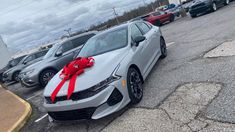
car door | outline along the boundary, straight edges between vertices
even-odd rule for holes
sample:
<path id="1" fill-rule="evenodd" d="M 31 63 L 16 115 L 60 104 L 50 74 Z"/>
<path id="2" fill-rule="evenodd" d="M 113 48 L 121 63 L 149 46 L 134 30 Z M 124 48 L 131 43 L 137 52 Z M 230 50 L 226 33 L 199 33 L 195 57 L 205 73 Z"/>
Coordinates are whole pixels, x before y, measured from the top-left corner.
<path id="1" fill-rule="evenodd" d="M 169 20 L 169 14 L 165 13 L 167 12 L 161 11 L 160 10 L 160 15 L 162 20 L 162 24 L 163 23 Z"/>
<path id="2" fill-rule="evenodd" d="M 137 25 L 137 27 L 141 30 L 142 34 L 146 37 L 146 39 L 142 45 L 143 45 L 143 49 L 142 53 L 144 58 L 144 65 L 145 65 L 143 70 L 144 74 L 145 74 L 152 63 L 154 59 L 156 54 L 156 50 L 157 48 L 155 40 L 154 31 L 150 29 L 148 25 L 144 22 L 139 22 L 135 24 Z"/>
<path id="3" fill-rule="evenodd" d="M 146 60 L 146 53 L 145 55 L 146 46 L 144 46 L 145 42 L 144 40 L 143 42 L 139 42 L 141 43 L 137 46 L 132 46 L 133 52 L 134 52 L 133 59 L 136 64 L 137 64 L 141 71 L 142 72 L 144 71 L 146 64 L 145 66 Z M 131 36 L 132 43 L 135 43 L 134 40 L 136 37 L 141 36 L 143 35 L 139 28 L 138 28 L 136 24 L 133 24 L 130 26 Z"/>

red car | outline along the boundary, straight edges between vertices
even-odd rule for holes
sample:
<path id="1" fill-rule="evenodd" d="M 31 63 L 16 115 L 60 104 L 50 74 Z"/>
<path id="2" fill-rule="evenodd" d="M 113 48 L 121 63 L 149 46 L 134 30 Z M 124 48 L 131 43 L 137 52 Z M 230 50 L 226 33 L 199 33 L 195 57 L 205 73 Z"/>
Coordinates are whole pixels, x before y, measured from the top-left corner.
<path id="1" fill-rule="evenodd" d="M 169 13 L 162 11 L 155 11 L 157 12 L 153 12 L 145 16 L 141 17 L 143 19 L 149 22 L 154 25 L 159 26 L 160 26 L 164 23 L 168 21 L 170 22 L 174 21 L 175 17 L 173 13 Z"/>

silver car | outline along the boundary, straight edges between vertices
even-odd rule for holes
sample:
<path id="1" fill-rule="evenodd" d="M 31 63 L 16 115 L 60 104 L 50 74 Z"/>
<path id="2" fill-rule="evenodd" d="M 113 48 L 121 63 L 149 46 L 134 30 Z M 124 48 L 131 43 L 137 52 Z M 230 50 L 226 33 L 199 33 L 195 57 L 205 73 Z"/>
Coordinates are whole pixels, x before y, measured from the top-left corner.
<path id="1" fill-rule="evenodd" d="M 60 77 L 60 72 L 51 79 L 44 91 L 44 98 L 45 96 L 44 106 L 48 112 L 50 120 L 69 120 L 92 119 L 99 119 L 118 111 L 124 107 L 129 103 L 135 104 L 141 101 L 143 94 L 143 90 L 142 85 L 147 76 L 159 58 L 163 58 L 167 56 L 167 53 L 165 41 L 159 28 L 147 22 L 139 21 L 135 21 L 133 22 L 129 22 L 102 32 L 89 40 L 84 46 L 77 57 L 93 57 L 95 61 L 94 66 L 85 70 L 85 73 L 77 77 L 74 91 L 70 99 L 67 99 L 67 94 L 69 81 L 66 81 L 58 93 L 54 101 L 51 100 L 51 96 L 56 87 L 62 80 Z"/>
<path id="2" fill-rule="evenodd" d="M 47 53 L 48 50 L 44 50 L 42 51 L 38 51 L 40 52 L 33 53 L 24 57 L 17 65 L 9 69 L 3 73 L 3 81 L 6 82 L 14 81 L 18 82 L 19 80 L 19 74 L 21 71 L 22 70 L 26 67 L 41 60 L 43 56 Z"/>
<path id="3" fill-rule="evenodd" d="M 63 68 L 64 65 L 73 60 L 74 56 L 81 48 L 86 41 L 93 36 L 97 34 L 96 30 L 91 32 L 89 32 L 78 35 L 67 39 L 59 43 L 53 45 L 53 46 L 44 57 L 42 60 L 27 67 L 20 73 L 21 80 L 20 81 L 23 86 L 29 88 L 33 88 L 38 86 L 45 87 L 48 82 L 59 70 Z"/>

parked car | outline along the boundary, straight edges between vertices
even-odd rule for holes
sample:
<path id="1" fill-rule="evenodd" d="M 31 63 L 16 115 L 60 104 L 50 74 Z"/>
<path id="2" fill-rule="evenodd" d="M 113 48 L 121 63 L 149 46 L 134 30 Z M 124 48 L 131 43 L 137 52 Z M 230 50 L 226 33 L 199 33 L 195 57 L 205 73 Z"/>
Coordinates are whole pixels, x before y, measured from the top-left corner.
<path id="1" fill-rule="evenodd" d="M 198 16 L 196 15 L 207 12 L 211 12 L 216 11 L 218 7 L 225 5 L 228 5 L 230 1 L 231 0 L 195 0 L 192 4 L 189 9 L 189 12 L 192 18 L 194 18 Z"/>
<path id="2" fill-rule="evenodd" d="M 178 5 L 174 4 L 172 5 L 175 5 L 171 7 L 173 8 L 168 8 L 164 10 L 165 12 L 174 14 L 177 18 L 178 17 L 180 16 L 180 11 L 184 8 L 182 6 L 177 4 Z"/>
<path id="3" fill-rule="evenodd" d="M 7 82 L 14 81 L 18 82 L 19 80 L 19 74 L 21 71 L 22 70 L 26 67 L 37 62 L 38 61 L 40 61 L 45 54 L 46 54 L 48 50 L 43 50 L 45 51 L 41 51 L 30 54 L 26 56 L 14 67 L 9 69 L 3 73 L 3 81 Z"/>
<path id="4" fill-rule="evenodd" d="M 147 15 L 141 17 L 142 19 L 147 21 L 156 26 L 160 26 L 164 23 L 170 21 L 168 22 L 173 22 L 175 18 L 174 14 L 173 13 L 169 13 L 162 11 L 155 11 L 157 12 L 153 12 Z"/>
<path id="5" fill-rule="evenodd" d="M 18 57 L 14 58 L 8 62 L 8 63 L 5 67 L 0 70 L 0 82 L 4 83 L 3 78 L 2 77 L 4 72 L 13 67 L 17 65 L 26 55 L 25 55 Z"/>
<path id="6" fill-rule="evenodd" d="M 45 87 L 48 82 L 59 70 L 63 68 L 63 66 L 73 60 L 74 54 L 75 54 L 81 49 L 83 45 L 86 41 L 98 33 L 95 31 L 91 31 L 93 32 L 89 32 L 78 35 L 67 39 L 63 41 L 53 45 L 53 46 L 49 51 L 43 58 L 42 61 L 36 63 L 25 68 L 20 74 L 21 80 L 20 79 L 21 84 L 25 87 L 32 88 L 38 86 Z"/>
<path id="7" fill-rule="evenodd" d="M 123 24 L 104 31 L 87 41 L 77 57 L 93 57 L 95 62 L 93 66 L 88 69 L 85 69 L 85 73 L 77 77 L 74 91 L 71 98 L 67 99 L 68 85 L 69 81 L 66 81 L 53 102 L 51 99 L 51 95 L 62 80 L 60 77 L 61 71 L 53 77 L 46 87 L 43 94 L 45 98 L 44 106 L 49 114 L 50 119 L 55 120 L 68 120 L 91 119 L 99 119 L 118 111 L 123 108 L 129 103 L 136 104 L 140 102 L 143 96 L 143 89 L 142 85 L 144 81 L 159 58 L 163 58 L 167 56 L 166 44 L 159 27 L 154 26 L 148 22 L 142 21 L 134 21 Z"/>

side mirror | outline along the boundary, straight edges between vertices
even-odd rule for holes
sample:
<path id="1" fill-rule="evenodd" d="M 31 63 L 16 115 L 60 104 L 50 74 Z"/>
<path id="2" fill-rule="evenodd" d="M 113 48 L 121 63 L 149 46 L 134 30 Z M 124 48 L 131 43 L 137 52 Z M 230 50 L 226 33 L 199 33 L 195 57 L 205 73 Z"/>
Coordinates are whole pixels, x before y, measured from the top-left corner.
<path id="1" fill-rule="evenodd" d="M 55 54 L 56 57 L 62 56 L 63 54 L 62 48 L 58 48 L 60 49 L 58 50 L 57 51 Z"/>
<path id="2" fill-rule="evenodd" d="M 142 42 L 147 38 L 144 36 L 136 36 L 138 37 L 134 38 L 135 46 L 138 46 L 140 42 Z"/>
<path id="3" fill-rule="evenodd" d="M 164 13 L 167 14 L 167 12 Z"/>
<path id="4" fill-rule="evenodd" d="M 55 55 L 57 57 L 64 55 L 63 54 L 62 48 L 61 50 L 58 50 Z"/>
<path id="5" fill-rule="evenodd" d="M 26 65 L 27 63 L 27 61 L 24 61 L 23 64 Z"/>

